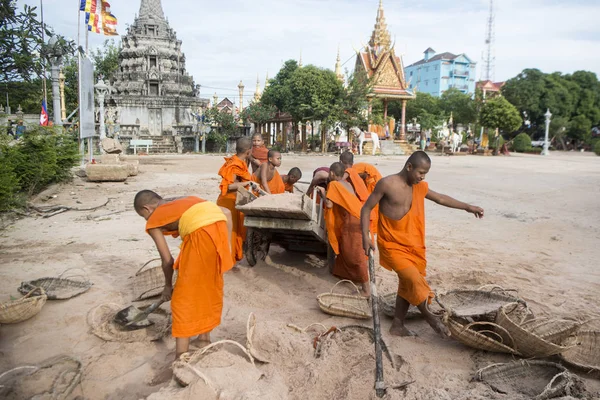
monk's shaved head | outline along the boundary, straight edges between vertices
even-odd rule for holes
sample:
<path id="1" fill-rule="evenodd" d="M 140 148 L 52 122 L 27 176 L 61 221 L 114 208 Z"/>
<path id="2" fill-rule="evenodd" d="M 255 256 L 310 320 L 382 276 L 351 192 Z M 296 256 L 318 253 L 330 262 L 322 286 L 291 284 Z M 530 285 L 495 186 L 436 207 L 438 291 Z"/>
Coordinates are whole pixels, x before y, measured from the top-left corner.
<path id="1" fill-rule="evenodd" d="M 424 166 L 426 165 L 430 166 L 431 164 L 431 160 L 429 156 L 423 151 L 416 151 L 407 160 L 405 165 L 408 165 L 409 163 L 414 167 Z"/>
<path id="2" fill-rule="evenodd" d="M 275 156 L 280 155 L 280 152 L 276 150 L 271 149 L 271 150 L 268 151 L 267 158 L 277 157 Z"/>
<path id="3" fill-rule="evenodd" d="M 302 175 L 302 174 L 301 170 L 297 167 L 295 167 L 291 169 L 290 170 L 288 173 L 289 176 L 292 176 L 298 179 L 298 180 L 301 179 Z"/>
<path id="4" fill-rule="evenodd" d="M 156 193 L 150 190 L 142 190 L 135 195 L 134 202 L 134 209 L 138 212 L 145 206 L 158 203 L 163 198 Z"/>
<path id="5" fill-rule="evenodd" d="M 241 137 L 243 138 L 238 139 L 236 143 L 236 151 L 238 155 L 246 152 L 252 148 L 252 142 L 250 138 L 246 137 Z"/>
<path id="6" fill-rule="evenodd" d="M 341 179 L 344 175 L 346 167 L 340 162 L 334 162 L 330 167 L 330 172 L 335 176 Z"/>
<path id="7" fill-rule="evenodd" d="M 340 162 L 347 166 L 352 166 L 353 164 L 353 153 L 349 151 L 345 151 L 347 152 L 343 152 L 340 156 Z"/>
<path id="8" fill-rule="evenodd" d="M 262 134 L 260 133 L 255 133 L 252 135 L 252 139 L 259 138 L 262 140 L 263 138 L 262 139 Z"/>

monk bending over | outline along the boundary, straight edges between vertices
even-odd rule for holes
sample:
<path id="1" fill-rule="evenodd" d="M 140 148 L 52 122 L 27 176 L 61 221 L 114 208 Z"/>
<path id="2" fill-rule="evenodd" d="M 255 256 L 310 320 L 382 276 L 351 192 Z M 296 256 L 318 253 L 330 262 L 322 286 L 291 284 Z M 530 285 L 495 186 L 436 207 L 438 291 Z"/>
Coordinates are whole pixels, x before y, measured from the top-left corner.
<path id="1" fill-rule="evenodd" d="M 144 190 L 137 193 L 134 200 L 134 207 L 137 213 L 146 220 L 146 231 L 153 239 L 162 261 L 162 267 L 165 278 L 165 286 L 161 298 L 164 302 L 171 300 L 172 318 L 172 333 L 176 340 L 176 359 L 189 350 L 190 338 L 197 335 L 198 345 L 202 347 L 210 344 L 210 332 L 220 324 L 223 304 L 223 274 L 233 267 L 233 261 L 231 256 L 230 239 L 232 225 L 230 211 L 197 197 L 186 197 L 167 201 L 152 191 Z M 180 253 L 176 261 L 174 261 L 164 235 L 180 236 L 182 240 Z M 172 284 L 173 270 L 179 269 L 178 280 L 173 290 Z"/>
<path id="2" fill-rule="evenodd" d="M 345 170 L 344 179 L 351 183 L 355 190 L 356 196 L 364 203 L 369 198 L 369 193 L 365 184 L 363 180 L 358 173 L 353 167 L 353 154 L 347 150 L 340 155 L 340 161 L 344 166 Z"/>
<path id="3" fill-rule="evenodd" d="M 268 150 L 268 162 L 261 164 L 257 172 L 252 175 L 252 180 L 260 184 L 261 188 L 269 194 L 280 194 L 285 192 L 285 186 L 283 180 L 276 168 L 281 165 L 281 155 L 279 151 L 273 150 Z"/>
<path id="4" fill-rule="evenodd" d="M 307 192 L 307 196 L 313 197 L 314 187 L 320 187 L 326 189 L 330 179 L 330 167 L 321 167 L 316 169 L 313 173 L 313 178 Z"/>
<path id="5" fill-rule="evenodd" d="M 251 184 L 251 176 L 247 167 L 247 161 L 250 155 L 251 149 L 251 142 L 249 138 L 245 137 L 237 140 L 236 147 L 236 155 L 225 159 L 225 162 L 218 173 L 222 178 L 219 188 L 220 194 L 217 200 L 217 205 L 226 208 L 231 212 L 232 220 L 232 233 L 231 237 L 232 245 L 232 257 L 234 263 L 243 258 L 243 245 L 246 235 L 246 230 L 243 223 L 243 214 L 235 209 L 235 205 L 238 188 L 247 186 Z"/>
<path id="6" fill-rule="evenodd" d="M 360 211 L 363 203 L 357 198 L 352 185 L 343 179 L 345 170 L 343 164 L 336 162 L 330 166 L 330 181 L 326 193 L 324 189 L 320 188 L 321 195 L 326 197 L 326 209 L 325 218 L 329 242 L 336 256 L 332 272 L 336 276 L 343 279 L 347 279 L 360 284 L 363 296 L 370 296 L 370 291 L 367 260 L 360 246 L 362 240 L 360 222 Z"/>
<path id="7" fill-rule="evenodd" d="M 252 165 L 252 173 L 256 172 L 260 165 L 268 161 L 268 153 L 269 149 L 264 145 L 264 141 L 260 133 L 255 133 L 252 137 L 252 151 L 249 160 Z"/>
<path id="8" fill-rule="evenodd" d="M 374 207 L 380 204 L 377 243 L 380 256 L 380 264 L 386 269 L 395 271 L 399 278 L 395 316 L 390 331 L 391 335 L 410 336 L 415 335 L 404 327 L 404 321 L 410 304 L 417 306 L 433 329 L 440 334 L 445 334 L 446 330 L 441 321 L 428 311 L 426 304 L 430 302 L 433 294 L 425 279 L 426 273 L 425 221 L 424 198 L 446 207 L 464 210 L 473 214 L 478 218 L 483 218 L 485 212 L 482 208 L 470 205 L 430 190 L 424 179 L 431 166 L 431 160 L 425 152 L 417 151 L 410 156 L 401 172 L 387 177 L 378 182 L 374 191 L 361 211 L 361 221 L 364 250 L 366 254 L 375 249 L 369 234 L 369 217 Z"/>
<path id="9" fill-rule="evenodd" d="M 294 184 L 298 182 L 302 177 L 302 173 L 300 169 L 296 167 L 295 167 L 291 169 L 290 170 L 287 175 L 285 175 L 281 176 L 285 186 L 285 191 L 291 193 L 295 192 L 294 191 Z"/>

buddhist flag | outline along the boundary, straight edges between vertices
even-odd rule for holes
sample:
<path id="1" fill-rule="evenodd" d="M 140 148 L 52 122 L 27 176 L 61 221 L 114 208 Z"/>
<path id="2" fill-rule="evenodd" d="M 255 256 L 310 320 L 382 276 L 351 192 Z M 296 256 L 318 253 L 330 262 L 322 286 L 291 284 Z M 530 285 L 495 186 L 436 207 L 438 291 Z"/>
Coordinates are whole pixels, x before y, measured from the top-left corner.
<path id="1" fill-rule="evenodd" d="M 42 105 L 40 117 L 40 126 L 48 126 L 49 121 L 46 104 L 45 100 L 42 100 Z"/>
<path id="2" fill-rule="evenodd" d="M 85 21 L 88 27 L 88 31 L 90 31 L 96 33 L 101 33 L 101 31 L 99 25 L 99 21 L 100 17 L 98 14 L 94 14 L 89 12 L 86 12 L 86 21 Z"/>
<path id="3" fill-rule="evenodd" d="M 118 35 L 116 29 L 117 23 L 117 19 L 111 12 L 110 8 L 110 4 L 106 1 L 102 0 L 102 17 L 103 21 L 102 24 L 104 35 L 113 36 Z"/>
<path id="4" fill-rule="evenodd" d="M 84 11 L 85 12 L 95 14 L 97 13 L 97 0 L 81 0 L 80 5 L 80 11 Z"/>

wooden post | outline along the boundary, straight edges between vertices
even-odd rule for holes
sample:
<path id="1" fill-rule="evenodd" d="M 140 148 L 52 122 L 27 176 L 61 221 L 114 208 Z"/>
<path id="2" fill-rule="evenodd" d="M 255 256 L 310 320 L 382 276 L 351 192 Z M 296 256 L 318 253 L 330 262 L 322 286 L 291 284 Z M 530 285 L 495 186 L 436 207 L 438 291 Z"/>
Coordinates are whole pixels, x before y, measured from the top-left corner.
<path id="1" fill-rule="evenodd" d="M 307 128 L 306 130 L 307 125 L 306 123 L 302 123 L 301 130 L 302 128 L 302 134 L 301 138 L 302 142 L 302 152 L 305 153 L 307 152 Z"/>
<path id="2" fill-rule="evenodd" d="M 383 372 L 382 352 L 381 345 L 381 336 L 379 312 L 379 303 L 376 284 L 374 260 L 373 250 L 369 250 L 369 271 L 371 295 L 372 312 L 373 316 L 374 334 L 376 369 L 375 384 L 376 396 L 380 398 L 385 394 L 385 386 Z"/>
<path id="3" fill-rule="evenodd" d="M 327 133 L 326 124 L 322 123 L 321 122 L 322 127 L 321 146 L 322 152 L 324 155 L 327 151 Z"/>
<path id="4" fill-rule="evenodd" d="M 384 118 L 384 127 L 387 123 L 388 107 L 388 99 L 386 98 L 383 99 L 384 111 L 384 115 L 383 120 Z"/>
<path id="5" fill-rule="evenodd" d="M 400 136 L 400 140 L 406 140 L 405 126 L 406 124 L 406 108 L 407 100 L 403 99 L 402 102 L 402 112 L 401 123 Z"/>

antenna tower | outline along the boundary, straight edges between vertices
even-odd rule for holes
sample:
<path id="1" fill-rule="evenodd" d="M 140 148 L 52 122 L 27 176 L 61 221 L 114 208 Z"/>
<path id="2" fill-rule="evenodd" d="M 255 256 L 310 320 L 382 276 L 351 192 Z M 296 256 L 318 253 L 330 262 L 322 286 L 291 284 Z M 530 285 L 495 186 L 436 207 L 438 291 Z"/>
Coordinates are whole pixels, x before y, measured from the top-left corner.
<path id="1" fill-rule="evenodd" d="M 495 23 L 495 17 L 493 7 L 493 0 L 490 0 L 489 17 L 487 23 L 485 45 L 486 43 L 486 53 L 483 61 L 484 67 L 483 74 L 484 72 L 484 80 L 493 80 L 495 75 L 494 66 L 495 58 L 494 53 L 495 31 L 494 33 Z"/>

